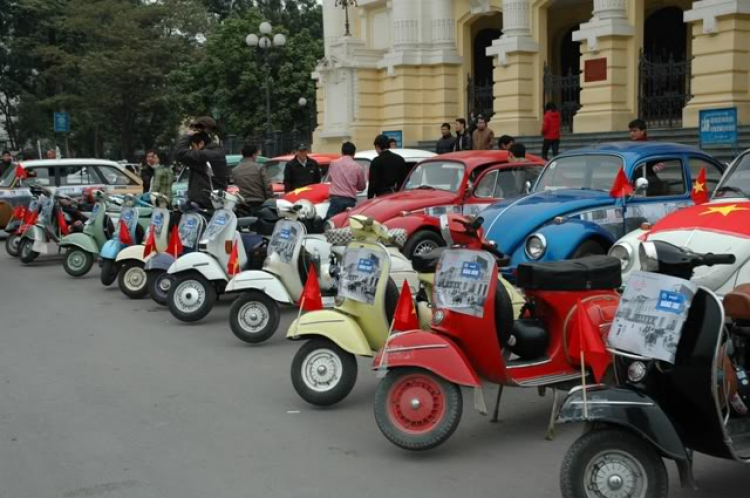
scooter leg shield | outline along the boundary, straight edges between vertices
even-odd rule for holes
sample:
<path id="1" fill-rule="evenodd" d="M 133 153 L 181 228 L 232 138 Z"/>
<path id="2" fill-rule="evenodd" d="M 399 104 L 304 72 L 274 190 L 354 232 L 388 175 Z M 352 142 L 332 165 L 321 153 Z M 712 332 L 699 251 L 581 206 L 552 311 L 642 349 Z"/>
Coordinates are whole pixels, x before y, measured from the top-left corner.
<path id="1" fill-rule="evenodd" d="M 95 254 L 99 254 L 99 249 L 93 237 L 87 234 L 81 233 L 74 233 L 63 238 L 59 244 L 61 247 L 74 246 L 78 247 L 89 253 Z"/>
<path id="2" fill-rule="evenodd" d="M 358 356 L 372 356 L 373 352 L 363 332 L 357 322 L 347 315 L 331 310 L 320 310 L 306 313 L 292 323 L 287 332 L 286 338 L 294 340 L 299 339 L 308 339 L 313 336 L 324 337 L 332 341 L 345 351 Z"/>
<path id="3" fill-rule="evenodd" d="M 101 259 L 110 259 L 115 260 L 122 247 L 122 244 L 118 240 L 114 239 L 110 239 L 105 243 L 100 252 Z"/>
<path id="4" fill-rule="evenodd" d="M 120 263 L 127 260 L 131 260 L 144 261 L 143 254 L 144 245 L 133 245 L 125 248 L 119 251 L 117 255 L 116 262 Z"/>
<path id="5" fill-rule="evenodd" d="M 420 331 L 411 331 L 392 335 L 385 348 L 376 355 L 372 367 L 375 371 L 380 368 L 388 368 L 415 367 L 425 369 L 455 384 L 469 387 L 482 388 L 481 381 L 468 360 L 459 347 L 448 339 L 433 333 Z"/>
<path id="6" fill-rule="evenodd" d="M 235 293 L 256 290 L 263 292 L 272 299 L 280 303 L 289 305 L 294 303 L 294 301 L 287 291 L 283 283 L 274 275 L 264 271 L 254 270 L 250 270 L 239 273 L 232 278 L 225 289 L 225 293 Z"/>
<path id="7" fill-rule="evenodd" d="M 636 433 L 648 441 L 665 457 L 679 461 L 688 459 L 686 450 L 673 424 L 655 401 L 647 396 L 629 389 L 617 388 L 603 388 L 599 386 L 591 386 L 586 389 L 585 411 L 584 406 L 583 388 L 577 388 L 571 391 L 565 400 L 560 410 L 557 423 L 562 424 L 583 422 L 588 423 L 600 422 L 618 426 Z"/>

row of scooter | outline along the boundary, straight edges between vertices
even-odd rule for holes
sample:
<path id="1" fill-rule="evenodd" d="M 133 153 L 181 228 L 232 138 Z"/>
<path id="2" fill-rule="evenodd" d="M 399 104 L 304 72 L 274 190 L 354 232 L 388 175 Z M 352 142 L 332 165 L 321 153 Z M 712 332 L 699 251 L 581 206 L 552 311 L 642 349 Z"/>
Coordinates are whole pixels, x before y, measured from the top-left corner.
<path id="1" fill-rule="evenodd" d="M 67 273 L 78 277 L 87 264 L 67 261 L 82 247 L 64 239 L 78 235 L 111 234 L 110 240 L 99 244 L 103 283 L 117 279 L 124 294 L 133 299 L 149 295 L 181 321 L 192 322 L 205 318 L 220 294 L 237 294 L 230 311 L 230 328 L 239 339 L 255 345 L 271 338 L 280 324 L 280 307 L 299 308 L 299 315 L 286 332 L 287 339 L 304 342 L 291 360 L 291 382 L 302 399 L 316 406 L 331 406 L 344 400 L 356 385 L 359 357 L 372 358 L 372 370 L 381 378 L 374 397 L 375 421 L 385 437 L 401 449 L 426 451 L 449 440 L 461 421 L 464 393 L 473 392 L 474 408 L 488 414 L 485 386 L 497 386 L 491 420 L 497 421 L 504 387 L 536 388 L 541 396 L 551 390 L 553 406 L 546 436 L 553 438 L 555 423 L 586 422 L 586 432 L 568 451 L 560 474 L 563 497 L 667 497 L 669 483 L 662 458 L 675 460 L 684 484 L 692 484 L 693 451 L 745 462 L 750 461 L 750 382 L 747 375 L 750 338 L 750 288 L 740 288 L 721 299 L 709 290 L 699 289 L 693 298 L 673 363 L 603 346 L 622 301 L 620 261 L 602 255 L 562 262 L 520 265 L 513 285 L 498 274 L 508 259 L 483 235 L 482 219 L 450 215 L 441 220 L 447 247 L 407 260 L 398 249 L 407 236 L 362 216 L 351 216 L 348 228 L 324 232 L 311 203 L 275 201 L 262 206 L 253 216 L 237 217 L 238 197 L 224 192 L 212 192 L 213 214 L 186 206 L 171 212 L 162 198 L 146 209 L 125 198 L 114 228 L 106 228 L 111 198 L 100 192 L 82 232 L 59 237 L 58 245 L 67 248 L 64 263 Z M 644 270 L 688 281 L 696 267 L 734 263 L 734 255 L 695 254 L 664 242 L 642 243 Z M 36 224 L 64 217 L 42 214 L 48 204 L 38 201 L 18 216 L 38 210 Z M 149 208 L 151 221 L 140 237 L 137 226 Z M 29 223 L 23 223 L 18 248 L 22 257 Z M 584 330 L 592 331 L 602 346 L 588 344 Z M 309 302 L 316 291 L 321 299 L 311 306 Z M 105 252 L 108 242 L 119 250 Z M 569 392 L 561 404 L 559 392 Z"/>

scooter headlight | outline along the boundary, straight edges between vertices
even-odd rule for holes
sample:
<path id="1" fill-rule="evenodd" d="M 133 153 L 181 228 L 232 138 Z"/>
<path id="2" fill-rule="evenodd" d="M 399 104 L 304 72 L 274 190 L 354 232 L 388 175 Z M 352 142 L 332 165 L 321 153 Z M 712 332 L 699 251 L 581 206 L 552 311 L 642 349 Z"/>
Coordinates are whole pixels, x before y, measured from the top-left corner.
<path id="1" fill-rule="evenodd" d="M 337 294 L 334 299 L 334 303 L 336 307 L 343 305 L 345 298 L 339 294 Z"/>
<path id="2" fill-rule="evenodd" d="M 434 326 L 438 326 L 444 321 L 445 317 L 445 311 L 441 309 L 437 309 L 433 314 L 432 319 L 432 323 Z"/>
<path id="3" fill-rule="evenodd" d="M 639 361 L 633 361 L 628 367 L 627 373 L 629 382 L 638 383 L 642 381 L 645 377 L 647 373 L 647 367 L 643 362 Z"/>
<path id="4" fill-rule="evenodd" d="M 613 246 L 609 253 L 609 255 L 620 260 L 621 270 L 624 272 L 628 271 L 631 267 L 633 263 L 633 250 L 631 246 L 624 242 L 623 243 L 619 243 Z"/>
<path id="5" fill-rule="evenodd" d="M 525 251 L 528 258 L 533 260 L 537 260 L 543 257 L 546 251 L 547 245 L 546 239 L 543 235 L 539 234 L 534 234 L 527 238 L 525 246 Z"/>
<path id="6" fill-rule="evenodd" d="M 646 241 L 647 242 L 642 242 L 639 248 L 639 255 L 641 266 L 641 270 L 647 272 L 657 272 L 659 268 L 658 252 L 654 243 Z"/>

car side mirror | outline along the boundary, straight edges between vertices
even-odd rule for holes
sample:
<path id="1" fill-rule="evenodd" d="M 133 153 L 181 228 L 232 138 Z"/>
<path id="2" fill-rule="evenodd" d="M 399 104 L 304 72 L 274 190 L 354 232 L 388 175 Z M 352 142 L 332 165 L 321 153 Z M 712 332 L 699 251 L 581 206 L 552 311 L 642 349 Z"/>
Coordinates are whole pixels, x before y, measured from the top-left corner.
<path id="1" fill-rule="evenodd" d="M 526 194 L 532 193 L 531 192 L 532 185 L 530 181 L 526 181 L 524 185 L 524 190 Z"/>
<path id="2" fill-rule="evenodd" d="M 640 177 L 642 178 L 638 178 L 635 182 L 635 194 L 645 194 L 648 188 L 649 184 L 648 180 L 646 178 Z"/>

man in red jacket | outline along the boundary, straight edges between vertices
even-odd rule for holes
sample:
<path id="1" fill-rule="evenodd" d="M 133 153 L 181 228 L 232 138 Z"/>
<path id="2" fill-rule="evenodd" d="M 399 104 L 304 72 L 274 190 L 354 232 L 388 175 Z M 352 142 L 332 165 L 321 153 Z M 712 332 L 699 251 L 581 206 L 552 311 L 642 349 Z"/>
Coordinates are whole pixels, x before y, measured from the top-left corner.
<path id="1" fill-rule="evenodd" d="M 545 107 L 542 130 L 543 142 L 542 157 L 547 161 L 550 148 L 552 149 L 553 157 L 558 156 L 561 135 L 560 131 L 561 121 L 560 113 L 554 103 L 548 102 Z"/>

